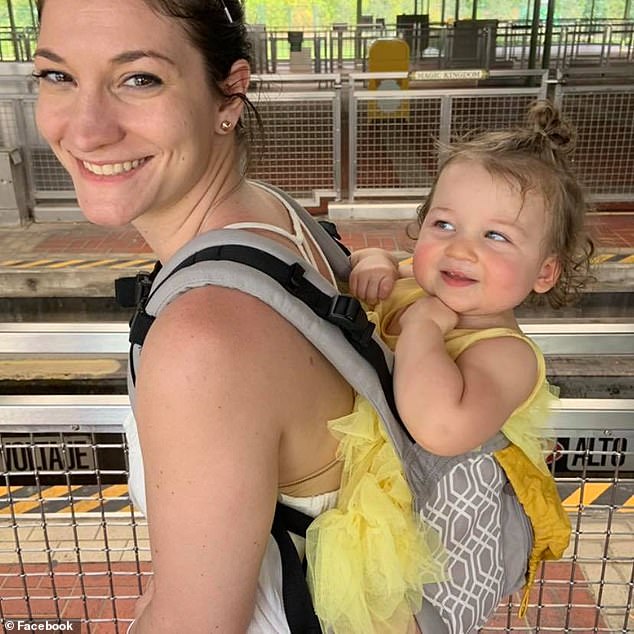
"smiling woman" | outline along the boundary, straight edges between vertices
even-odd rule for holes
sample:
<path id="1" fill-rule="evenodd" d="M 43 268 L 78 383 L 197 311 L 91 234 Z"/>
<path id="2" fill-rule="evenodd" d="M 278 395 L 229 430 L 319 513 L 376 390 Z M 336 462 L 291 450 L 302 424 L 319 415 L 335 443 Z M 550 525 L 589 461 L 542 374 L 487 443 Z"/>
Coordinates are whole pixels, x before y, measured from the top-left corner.
<path id="1" fill-rule="evenodd" d="M 301 496 L 286 495 L 285 503 L 315 516 L 335 504 L 342 471 L 336 458 L 337 440 L 328 430 L 328 421 L 350 413 L 354 399 L 352 389 L 329 363 L 296 329 L 259 301 L 234 290 L 207 286 L 182 293 L 160 313 L 146 338 L 137 370 L 133 417 L 127 423 L 131 473 L 140 475 L 129 483 L 139 509 L 148 515 L 155 583 L 138 604 L 133 634 L 170 632 L 289 633 L 282 597 L 280 556 L 269 535 L 277 498 L 285 491 L 283 483 L 303 482 Z M 334 283 L 328 264 L 289 204 L 269 188 L 244 178 L 243 120 L 251 107 L 245 96 L 249 81 L 249 48 L 239 0 L 40 0 L 41 25 L 34 70 L 40 85 L 37 109 L 38 128 L 72 177 L 81 209 L 89 220 L 102 225 L 134 224 L 164 264 L 200 234 L 231 225 L 265 234 L 298 254 Z"/>
<path id="2" fill-rule="evenodd" d="M 40 82 L 37 121 L 41 132 L 73 179 L 80 207 L 88 219 L 101 224 L 116 225 L 134 221 L 147 240 L 155 218 L 175 203 L 188 207 L 196 205 L 197 221 L 202 222 L 213 193 L 219 198 L 237 185 L 236 179 L 227 168 L 238 162 L 233 135 L 223 134 L 221 122 L 237 123 L 242 107 L 241 99 L 221 99 L 208 79 L 206 66 L 200 53 L 188 42 L 184 31 L 171 19 L 153 12 L 143 3 L 132 3 L 125 15 L 111 11 L 110 3 L 77 3 L 77 10 L 65 4 L 74 16 L 72 31 L 82 37 L 69 36 L 68 12 L 54 12 L 55 0 L 44 4 L 39 44 L 34 56 L 36 76 Z M 245 94 L 248 79 L 248 63 L 237 59 L 224 81 L 234 93 Z M 218 170 L 222 173 L 224 191 L 208 192 L 208 181 Z M 152 16 L 153 29 L 143 27 L 148 13 Z"/>

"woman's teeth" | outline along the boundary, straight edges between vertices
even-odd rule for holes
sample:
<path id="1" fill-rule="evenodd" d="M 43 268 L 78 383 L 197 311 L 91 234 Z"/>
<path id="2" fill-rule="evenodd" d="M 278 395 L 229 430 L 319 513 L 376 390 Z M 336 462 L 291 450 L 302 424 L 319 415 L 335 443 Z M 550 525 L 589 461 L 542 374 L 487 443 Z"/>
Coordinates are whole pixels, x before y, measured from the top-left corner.
<path id="1" fill-rule="evenodd" d="M 115 175 L 128 172 L 138 167 L 144 163 L 146 159 L 137 159 L 130 161 L 106 164 L 98 164 L 90 163 L 86 161 L 82 161 L 83 166 L 92 173 L 98 175 Z"/>

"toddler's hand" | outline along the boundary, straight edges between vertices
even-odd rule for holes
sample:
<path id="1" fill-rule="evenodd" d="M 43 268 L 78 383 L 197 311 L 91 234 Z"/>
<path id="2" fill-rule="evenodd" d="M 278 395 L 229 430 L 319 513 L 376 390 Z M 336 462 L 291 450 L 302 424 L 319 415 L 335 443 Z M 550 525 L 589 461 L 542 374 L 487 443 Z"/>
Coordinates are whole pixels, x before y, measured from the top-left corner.
<path id="1" fill-rule="evenodd" d="M 400 318 L 401 329 L 407 328 L 426 320 L 430 320 L 437 324 L 443 335 L 455 328 L 458 322 L 458 314 L 456 313 L 439 299 L 433 296 L 427 296 L 419 299 L 406 309 Z"/>
<path id="2" fill-rule="evenodd" d="M 399 275 L 397 260 L 390 253 L 377 249 L 369 249 L 356 258 L 354 253 L 352 258 L 353 268 L 349 280 L 350 292 L 357 297 L 368 304 L 373 305 L 389 296 Z"/>

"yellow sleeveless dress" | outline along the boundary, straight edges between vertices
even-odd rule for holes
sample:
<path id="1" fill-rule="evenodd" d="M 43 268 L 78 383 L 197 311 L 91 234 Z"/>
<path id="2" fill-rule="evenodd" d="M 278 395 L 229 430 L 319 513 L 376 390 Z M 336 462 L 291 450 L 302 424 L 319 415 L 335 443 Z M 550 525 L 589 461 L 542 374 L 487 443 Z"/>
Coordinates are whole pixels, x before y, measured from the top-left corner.
<path id="1" fill-rule="evenodd" d="M 401 634 L 407 631 L 413 615 L 420 610 L 425 584 L 444 580 L 445 555 L 439 536 L 412 514 L 412 496 L 401 469 L 400 462 L 374 409 L 363 397 L 357 396 L 352 413 L 329 423 L 330 430 L 339 439 L 338 458 L 343 461 L 342 481 L 336 507 L 320 515 L 310 526 L 306 540 L 307 576 L 316 612 L 324 630 L 336 634 Z M 529 398 L 516 409 L 501 430 L 512 444 L 495 455 L 508 477 L 533 526 L 534 544 L 527 566 L 527 590 L 533 580 L 540 560 L 562 557 L 570 536 L 569 520 L 562 508 L 554 481 L 543 458 L 550 434 L 546 422 L 554 395 L 547 383 L 544 358 L 535 344 L 519 332 L 508 329 L 491 329 L 482 331 L 455 330 L 446 337 L 448 350 L 453 359 L 475 342 L 488 337 L 511 336 L 525 340 L 534 351 L 538 362 L 538 380 Z M 396 313 L 420 297 L 423 292 L 413 279 L 399 280 L 391 296 L 368 313 L 385 342 L 393 349 L 397 338 L 384 332 Z M 522 610 L 529 595 L 526 590 Z"/>
<path id="2" fill-rule="evenodd" d="M 519 500 L 531 523 L 533 531 L 533 547 L 527 565 L 526 585 L 519 612 L 521 616 L 525 613 L 530 586 L 534 580 L 540 561 L 561 558 L 569 542 L 571 531 L 570 521 L 562 505 L 555 482 L 544 459 L 544 454 L 553 448 L 553 433 L 548 421 L 553 403 L 557 400 L 559 391 L 557 387 L 549 385 L 546 379 L 546 368 L 543 354 L 533 341 L 521 332 L 505 328 L 492 328 L 483 330 L 456 329 L 446 335 L 445 340 L 448 353 L 454 360 L 472 344 L 483 339 L 508 336 L 518 338 L 526 342 L 534 352 L 539 368 L 534 388 L 525 402 L 519 405 L 504 424 L 501 430 L 511 443 L 508 447 L 495 453 L 495 458 L 504 470 Z M 400 311 L 425 294 L 414 278 L 398 279 L 390 297 L 368 312 L 368 317 L 376 326 L 381 337 L 391 349 L 395 348 L 397 337 L 386 332 L 392 321 Z"/>
<path id="3" fill-rule="evenodd" d="M 320 620 L 323 631 L 335 634 L 404 634 L 412 623 L 413 617 L 421 608 L 424 584 L 444 579 L 443 551 L 438 534 L 418 521 L 413 512 L 412 495 L 402 472 L 400 462 L 374 409 L 365 398 L 357 395 L 352 413 L 328 423 L 332 433 L 339 439 L 338 456 L 343 463 L 342 479 L 336 507 L 318 516 L 309 527 L 306 537 L 307 577 L 316 613 Z"/>

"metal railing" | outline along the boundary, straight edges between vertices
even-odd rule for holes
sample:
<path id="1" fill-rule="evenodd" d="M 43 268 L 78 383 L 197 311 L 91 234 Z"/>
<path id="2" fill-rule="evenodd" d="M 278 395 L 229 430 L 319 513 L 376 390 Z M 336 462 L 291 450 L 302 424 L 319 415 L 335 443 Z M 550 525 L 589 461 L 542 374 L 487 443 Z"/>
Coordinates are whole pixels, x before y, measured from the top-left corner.
<path id="1" fill-rule="evenodd" d="M 353 25 L 335 24 L 328 28 L 272 28 L 262 24 L 249 25 L 249 31 L 252 47 L 254 73 L 275 73 L 293 69 L 290 34 L 294 34 L 295 48 L 300 47 L 309 54 L 311 71 L 316 73 L 331 72 L 366 71 L 369 46 L 378 38 L 403 38 L 409 43 L 411 64 L 445 69 L 466 62 L 465 51 L 472 64 L 489 68 L 511 63 L 517 68 L 528 69 L 530 57 L 532 25 L 528 22 L 493 20 L 490 26 L 479 26 L 476 22 L 471 29 L 468 20 L 461 20 L 460 27 L 433 22 L 425 25 L 389 24 L 378 23 Z M 631 61 L 634 53 L 634 20 L 609 19 L 605 20 L 557 20 L 551 34 L 550 67 L 562 69 L 572 65 L 608 65 Z M 0 61 L 30 61 L 36 46 L 37 30 L 33 27 L 0 28 Z M 541 66 L 546 37 L 546 23 L 541 21 L 538 28 L 534 62 Z"/>
<path id="2" fill-rule="evenodd" d="M 573 157 L 576 172 L 595 201 L 633 200 L 634 196 L 634 83 L 617 85 L 609 74 L 612 83 L 605 85 L 606 78 L 587 69 L 569 69 L 565 72 L 559 72 L 554 94 L 554 101 L 564 115 L 574 123 L 578 135 Z M 575 85 L 569 80 L 585 78 L 585 85 Z"/>
<path id="3" fill-rule="evenodd" d="M 122 634 L 133 615 L 133 605 L 152 573 L 146 521 L 135 510 L 123 481 L 127 474 L 127 449 L 120 425 L 128 412 L 127 396 L 88 396 L 0 397 L 0 474 L 3 480 L 0 490 L 0 619 L 21 617 L 40 618 L 80 618 L 89 633 L 106 623 Z M 517 618 L 518 596 L 504 602 L 482 632 L 603 632 L 634 632 L 631 616 L 634 555 L 631 548 L 632 520 L 630 499 L 634 485 L 631 469 L 634 460 L 632 423 L 634 400 L 613 402 L 614 410 L 604 402 L 596 405 L 587 401 L 567 403 L 556 417 L 556 432 L 570 439 L 557 450 L 556 480 L 574 529 L 571 544 L 562 560 L 544 564 L 532 589 L 528 613 L 524 619 Z M 125 458 L 114 462 L 109 452 L 115 450 Z M 608 471 L 596 471 L 596 465 L 607 465 Z"/>
<path id="4" fill-rule="evenodd" d="M 428 192 L 437 172 L 438 156 L 436 141 L 447 142 L 469 131 L 499 129 L 523 123 L 529 103 L 552 92 L 547 71 L 469 70 L 404 73 L 349 73 L 345 91 L 339 74 L 313 74 L 255 75 L 249 95 L 258 106 L 264 122 L 265 135 L 254 146 L 248 174 L 283 188 L 307 206 L 319 206 L 322 200 L 352 201 L 361 197 L 420 201 Z M 572 158 L 577 171 L 590 197 L 596 201 L 634 201 L 634 83 L 626 75 L 586 69 L 570 69 L 559 74 L 552 95 L 556 103 L 577 129 L 577 146 Z M 36 129 L 34 112 L 36 95 L 30 82 L 14 72 L 0 81 L 0 147 L 20 148 L 28 191 L 26 197 L 36 220 L 55 220 L 61 205 L 72 210 L 72 219 L 80 219 L 70 178 Z M 400 89 L 401 82 L 409 82 L 408 89 Z M 458 85 L 450 78 L 463 77 Z"/>
<path id="5" fill-rule="evenodd" d="M 0 322 L 0 354 L 32 357 L 42 355 L 127 355 L 129 348 L 129 325 L 125 322 L 58 322 Z M 609 323 L 598 323 L 591 321 L 578 321 L 567 323 L 556 321 L 543 322 L 531 320 L 520 320 L 520 325 L 524 333 L 531 337 L 545 355 L 604 355 L 621 354 L 634 350 L 634 324 L 627 321 L 613 321 Z"/>
<path id="6" fill-rule="evenodd" d="M 385 89 L 410 76 L 406 73 L 351 73 L 349 77 L 349 200 L 359 197 L 381 197 L 404 196 L 419 200 L 428 193 L 437 173 L 438 153 L 436 142 L 447 143 L 456 137 L 475 129 L 498 129 L 521 124 L 530 103 L 547 95 L 547 71 L 491 71 L 489 77 L 501 79 L 506 77 L 535 78 L 537 85 L 525 87 L 486 88 L 482 87 L 455 88 L 448 85 L 442 88 Z M 372 79 L 381 83 L 378 90 L 370 90 L 365 83 Z"/>
<path id="7" fill-rule="evenodd" d="M 251 151 L 250 177 L 267 181 L 285 189 L 305 205 L 317 205 L 322 198 L 339 198 L 341 194 L 341 82 L 338 74 L 321 74 L 317 78 L 313 75 L 254 75 L 248 96 L 256 105 L 266 124 L 264 137 L 257 135 Z M 13 73 L 0 79 L 0 92 L 3 85 L 8 85 L 8 89 L 0 93 L 0 146 L 20 148 L 23 154 L 31 204 L 36 219 L 45 220 L 48 209 L 62 201 L 75 211 L 75 218 L 79 220 L 82 216 L 76 206 L 74 191 L 70 177 L 39 133 L 35 123 L 35 109 L 36 95 L 32 94 L 34 85 L 26 76 Z M 21 81 L 24 91 L 17 91 L 16 87 Z"/>

